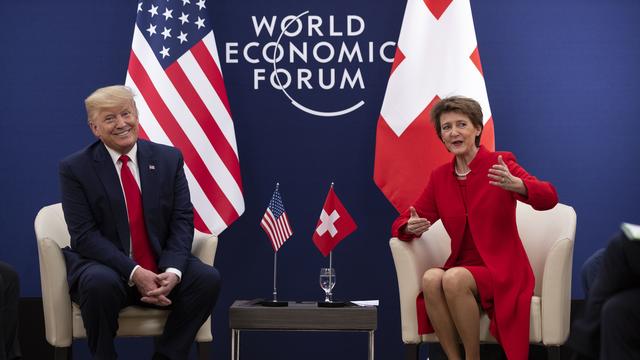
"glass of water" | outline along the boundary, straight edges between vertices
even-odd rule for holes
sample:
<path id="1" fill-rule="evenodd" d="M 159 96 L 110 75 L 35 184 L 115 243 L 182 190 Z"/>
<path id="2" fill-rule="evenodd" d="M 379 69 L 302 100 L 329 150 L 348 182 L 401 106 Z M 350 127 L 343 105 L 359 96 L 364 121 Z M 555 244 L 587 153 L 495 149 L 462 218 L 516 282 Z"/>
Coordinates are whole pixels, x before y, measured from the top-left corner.
<path id="1" fill-rule="evenodd" d="M 321 288 L 325 291 L 325 302 L 332 302 L 332 290 L 336 283 L 336 273 L 334 268 L 320 268 L 320 275 L 319 279 Z"/>

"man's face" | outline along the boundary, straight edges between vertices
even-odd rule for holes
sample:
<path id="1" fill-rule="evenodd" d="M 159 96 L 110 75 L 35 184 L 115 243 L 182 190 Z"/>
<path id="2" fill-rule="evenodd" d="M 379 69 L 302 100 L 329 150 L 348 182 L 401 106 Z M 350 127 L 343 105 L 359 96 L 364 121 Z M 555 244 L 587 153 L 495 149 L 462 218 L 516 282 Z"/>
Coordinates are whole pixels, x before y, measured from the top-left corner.
<path id="1" fill-rule="evenodd" d="M 121 154 L 126 154 L 133 148 L 138 138 L 138 118 L 133 104 L 129 104 L 123 107 L 109 108 L 101 110 L 90 124 L 91 129 L 95 136 L 99 138 L 105 145 Z"/>

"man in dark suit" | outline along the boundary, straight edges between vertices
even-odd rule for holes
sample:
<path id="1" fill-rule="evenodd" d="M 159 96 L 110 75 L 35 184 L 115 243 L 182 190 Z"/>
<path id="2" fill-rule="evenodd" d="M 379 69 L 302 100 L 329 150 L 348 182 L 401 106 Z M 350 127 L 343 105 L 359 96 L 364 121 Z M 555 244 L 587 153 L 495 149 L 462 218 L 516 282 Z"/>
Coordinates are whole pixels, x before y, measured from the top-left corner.
<path id="1" fill-rule="evenodd" d="M 20 350 L 18 340 L 18 312 L 20 292 L 18 275 L 12 267 L 4 262 L 0 262 L 0 360 L 20 359 Z"/>
<path id="2" fill-rule="evenodd" d="M 590 359 L 617 360 L 636 359 L 640 358 L 640 333 L 638 329 L 640 322 L 640 241 L 629 238 L 621 231 L 610 242 L 604 251 L 598 252 L 595 256 L 590 258 L 583 269 L 583 277 L 587 277 L 584 282 L 588 287 L 588 292 L 585 301 L 585 311 L 583 316 L 574 322 L 567 345 L 576 351 L 575 359 Z"/>
<path id="3" fill-rule="evenodd" d="M 116 359 L 116 354 L 113 342 L 118 326 L 117 321 L 119 310 L 131 304 L 160 307 L 170 307 L 171 312 L 165 325 L 164 332 L 157 343 L 154 359 L 182 359 L 187 357 L 197 331 L 211 313 L 218 296 L 220 279 L 216 269 L 203 263 L 191 254 L 193 235 L 193 211 L 181 153 L 175 148 L 138 139 L 138 114 L 131 89 L 123 86 L 111 86 L 96 90 L 85 101 L 90 129 L 99 140 L 61 161 L 59 170 L 62 196 L 62 204 L 71 239 L 71 248 L 64 251 L 71 297 L 80 306 L 91 353 L 97 359 Z"/>

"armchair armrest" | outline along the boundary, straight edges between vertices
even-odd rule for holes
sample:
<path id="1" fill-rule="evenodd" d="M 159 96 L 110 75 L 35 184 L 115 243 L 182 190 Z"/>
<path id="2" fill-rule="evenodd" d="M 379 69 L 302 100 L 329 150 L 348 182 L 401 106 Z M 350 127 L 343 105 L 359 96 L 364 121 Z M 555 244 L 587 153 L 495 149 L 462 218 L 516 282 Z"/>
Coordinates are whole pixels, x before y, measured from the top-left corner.
<path id="1" fill-rule="evenodd" d="M 47 342 L 56 347 L 66 347 L 71 346 L 72 340 L 72 309 L 69 294 L 69 290 L 66 277 L 67 276 L 66 267 L 63 254 L 57 242 L 48 237 L 38 238 L 38 250 L 40 269 L 43 306 L 45 321 Z"/>
<path id="2" fill-rule="evenodd" d="M 422 236 L 411 241 L 403 241 L 393 237 L 389 243 L 394 260 L 398 282 L 401 313 L 402 335 L 403 342 L 409 344 L 416 344 L 422 341 L 418 331 L 416 304 L 416 299 L 421 290 L 422 276 L 427 269 L 434 267 L 442 266 L 451 249 L 447 246 L 451 243 L 442 224 L 439 220 L 426 232 Z"/>
<path id="3" fill-rule="evenodd" d="M 427 268 L 425 255 L 413 250 L 415 242 L 421 241 L 415 238 L 412 242 L 406 242 L 393 237 L 389 242 L 395 265 L 398 282 L 400 306 L 401 311 L 402 338 L 404 343 L 416 344 L 421 342 L 418 330 L 416 304 L 416 298 L 421 290 L 421 278 Z"/>
<path id="4" fill-rule="evenodd" d="M 200 259 L 204 263 L 213 266 L 215 256 L 217 248 L 218 240 L 217 236 L 210 234 L 203 233 L 196 230 L 194 230 L 194 239 L 192 245 L 192 254 Z"/>
<path id="5" fill-rule="evenodd" d="M 194 230 L 194 239 L 192 245 L 192 254 L 199 258 L 204 263 L 213 266 L 214 261 L 217 248 L 218 240 L 217 236 L 210 234 L 203 233 L 197 230 Z M 211 317 L 210 315 L 198 331 L 196 335 L 196 342 L 209 342 L 213 340 L 211 329 Z"/>
<path id="6" fill-rule="evenodd" d="M 541 293 L 542 315 L 542 342 L 546 345 L 562 345 L 568 338 L 570 327 L 570 314 L 572 267 L 572 263 L 574 240 L 570 238 L 561 238 L 556 241 L 550 249 L 544 267 Z"/>

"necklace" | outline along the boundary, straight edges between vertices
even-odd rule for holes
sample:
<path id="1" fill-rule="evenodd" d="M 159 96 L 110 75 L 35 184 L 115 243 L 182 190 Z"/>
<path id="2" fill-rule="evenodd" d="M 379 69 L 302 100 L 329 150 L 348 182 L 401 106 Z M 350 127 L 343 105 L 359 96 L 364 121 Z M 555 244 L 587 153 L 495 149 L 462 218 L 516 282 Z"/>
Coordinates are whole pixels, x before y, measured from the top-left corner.
<path id="1" fill-rule="evenodd" d="M 468 175 L 471 171 L 471 169 L 470 169 L 467 171 L 463 173 L 459 173 L 456 167 L 454 167 L 454 169 L 456 176 L 460 177 L 464 177 Z"/>

